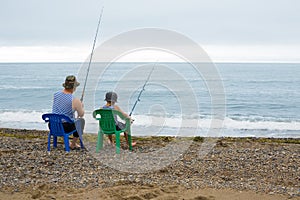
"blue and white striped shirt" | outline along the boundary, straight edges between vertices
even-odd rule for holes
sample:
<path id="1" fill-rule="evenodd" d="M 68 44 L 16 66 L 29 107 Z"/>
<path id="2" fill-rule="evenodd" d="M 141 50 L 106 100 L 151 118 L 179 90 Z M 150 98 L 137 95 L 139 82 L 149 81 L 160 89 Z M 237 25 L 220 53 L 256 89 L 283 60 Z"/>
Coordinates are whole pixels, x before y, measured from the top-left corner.
<path id="1" fill-rule="evenodd" d="M 72 120 L 74 120 L 74 111 L 72 108 L 72 103 L 74 96 L 71 94 L 66 94 L 61 91 L 59 91 L 54 94 L 53 102 L 52 113 L 58 114 L 62 114 L 67 116 Z"/>

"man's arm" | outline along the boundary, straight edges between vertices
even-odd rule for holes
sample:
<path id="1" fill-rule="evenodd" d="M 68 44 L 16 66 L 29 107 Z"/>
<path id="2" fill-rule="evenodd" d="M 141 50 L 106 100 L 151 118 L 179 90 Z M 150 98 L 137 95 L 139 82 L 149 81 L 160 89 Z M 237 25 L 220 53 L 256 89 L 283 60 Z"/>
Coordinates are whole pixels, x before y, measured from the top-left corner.
<path id="1" fill-rule="evenodd" d="M 72 104 L 74 110 L 77 111 L 78 115 L 78 117 L 83 117 L 84 115 L 84 110 L 82 102 L 77 98 L 74 98 Z"/>

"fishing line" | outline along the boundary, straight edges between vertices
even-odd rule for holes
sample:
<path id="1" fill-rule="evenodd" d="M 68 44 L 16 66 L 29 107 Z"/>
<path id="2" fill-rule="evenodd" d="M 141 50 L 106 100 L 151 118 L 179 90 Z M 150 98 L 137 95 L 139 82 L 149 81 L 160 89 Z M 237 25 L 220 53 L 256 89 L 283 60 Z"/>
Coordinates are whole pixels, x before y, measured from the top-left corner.
<path id="1" fill-rule="evenodd" d="M 97 37 L 100 24 L 102 17 L 104 7 L 102 7 L 101 14 L 100 14 L 98 23 L 96 33 L 94 40 L 92 49 L 90 57 L 88 66 L 86 75 L 83 89 L 82 94 L 80 101 L 83 102 L 83 99 L 86 86 L 88 76 L 89 72 L 92 59 L 93 55 L 96 42 Z"/>

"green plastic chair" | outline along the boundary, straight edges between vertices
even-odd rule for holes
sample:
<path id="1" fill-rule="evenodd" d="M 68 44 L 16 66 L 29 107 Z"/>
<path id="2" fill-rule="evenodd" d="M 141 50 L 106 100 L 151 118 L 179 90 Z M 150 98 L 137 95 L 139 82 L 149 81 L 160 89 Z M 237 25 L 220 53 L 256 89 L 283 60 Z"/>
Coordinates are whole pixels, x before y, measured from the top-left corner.
<path id="1" fill-rule="evenodd" d="M 103 134 L 111 135 L 115 134 L 116 138 L 116 153 L 120 155 L 120 134 L 125 131 L 128 135 L 129 150 L 132 150 L 131 133 L 130 128 L 131 122 L 130 124 L 130 119 L 124 117 L 122 113 L 118 111 L 110 109 L 98 109 L 93 112 L 93 117 L 97 120 L 99 120 L 99 127 L 97 145 L 96 150 L 97 154 L 101 148 L 102 150 L 103 146 Z M 126 122 L 126 126 L 124 129 L 120 130 L 116 130 L 116 123 L 114 117 L 114 116 L 118 116 Z"/>

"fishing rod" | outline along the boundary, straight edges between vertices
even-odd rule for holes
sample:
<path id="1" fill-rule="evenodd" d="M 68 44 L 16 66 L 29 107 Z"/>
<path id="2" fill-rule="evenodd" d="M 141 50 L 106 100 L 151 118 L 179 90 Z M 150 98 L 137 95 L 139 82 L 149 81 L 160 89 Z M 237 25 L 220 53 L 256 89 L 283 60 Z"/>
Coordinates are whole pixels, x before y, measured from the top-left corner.
<path id="1" fill-rule="evenodd" d="M 145 87 L 150 78 L 151 75 L 153 71 L 155 66 L 154 65 L 147 78 L 147 79 L 144 84 L 138 96 L 136 101 L 135 102 L 129 115 L 130 116 L 131 116 L 137 104 L 140 100 L 140 98 L 142 94 L 142 93 L 145 89 Z"/>
<path id="2" fill-rule="evenodd" d="M 104 7 L 102 7 L 101 14 L 100 14 L 98 23 L 95 37 L 93 43 L 92 51 L 90 57 L 87 71 L 86 75 L 83 89 L 82 94 L 80 101 L 83 102 L 83 99 L 86 86 L 88 76 L 89 72 L 92 59 L 93 55 L 96 42 L 97 37 L 100 24 L 102 17 Z"/>

